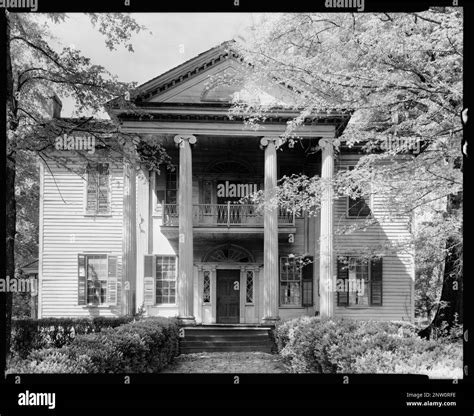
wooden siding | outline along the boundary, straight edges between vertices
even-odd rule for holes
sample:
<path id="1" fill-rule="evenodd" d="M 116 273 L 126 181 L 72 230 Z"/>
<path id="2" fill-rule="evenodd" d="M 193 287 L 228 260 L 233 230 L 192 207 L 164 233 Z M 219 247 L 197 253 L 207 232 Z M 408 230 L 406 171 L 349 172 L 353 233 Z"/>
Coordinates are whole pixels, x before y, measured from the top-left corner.
<path id="1" fill-rule="evenodd" d="M 337 307 L 337 293 L 334 298 L 334 309 L 336 317 L 384 320 L 414 320 L 414 314 L 413 307 L 414 263 L 414 257 L 408 252 L 394 255 L 388 255 L 383 258 L 383 306 L 353 307 Z M 372 211 L 377 223 L 368 227 L 354 231 L 349 234 L 339 235 L 338 230 L 343 229 L 358 222 L 363 223 L 364 219 L 346 218 L 347 198 L 337 199 L 334 204 L 334 225 L 335 229 L 334 248 L 338 255 L 350 255 L 361 251 L 362 247 L 375 248 L 384 242 L 400 243 L 410 237 L 409 221 L 407 217 L 389 220 L 386 201 L 382 195 L 372 197 Z M 355 165 L 361 156 L 357 154 L 339 155 L 336 161 L 336 169 L 344 169 L 351 165 Z"/>
<path id="2" fill-rule="evenodd" d="M 119 272 L 121 268 L 122 238 L 122 200 L 123 172 L 120 164 L 110 167 L 111 215 L 101 216 L 85 216 L 85 194 L 86 181 L 78 175 L 53 163 L 49 163 L 49 168 L 42 166 L 41 185 L 42 190 L 41 207 L 41 215 L 40 262 L 40 283 L 41 299 L 39 303 L 39 317 L 61 317 L 110 316 L 119 315 L 119 307 L 90 307 L 78 305 L 78 292 L 77 257 L 79 253 L 105 253 L 118 256 Z M 75 169 L 80 167 L 79 162 L 68 164 L 69 168 Z"/>

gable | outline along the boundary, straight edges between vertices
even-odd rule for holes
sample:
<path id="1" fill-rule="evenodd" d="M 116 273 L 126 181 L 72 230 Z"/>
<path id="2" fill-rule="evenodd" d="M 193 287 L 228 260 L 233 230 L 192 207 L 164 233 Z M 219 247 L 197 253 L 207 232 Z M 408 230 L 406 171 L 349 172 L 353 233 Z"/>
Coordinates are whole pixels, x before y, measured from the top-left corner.
<path id="1" fill-rule="evenodd" d="M 159 103 L 230 103 L 234 98 L 243 97 L 265 103 L 281 106 L 290 105 L 293 101 L 291 91 L 279 85 L 255 86 L 249 87 L 246 82 L 249 77 L 245 75 L 249 69 L 239 58 L 237 54 L 225 49 L 221 45 L 194 58 L 137 88 L 142 102 Z"/>

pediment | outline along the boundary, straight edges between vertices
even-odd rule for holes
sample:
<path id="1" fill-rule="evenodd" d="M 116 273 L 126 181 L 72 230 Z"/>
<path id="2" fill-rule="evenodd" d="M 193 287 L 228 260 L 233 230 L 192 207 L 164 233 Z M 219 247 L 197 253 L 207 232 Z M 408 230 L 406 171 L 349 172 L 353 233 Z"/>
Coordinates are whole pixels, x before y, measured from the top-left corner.
<path id="1" fill-rule="evenodd" d="M 137 90 L 140 101 L 154 103 L 194 103 L 198 104 L 209 103 L 230 103 L 234 100 L 241 98 L 258 101 L 262 103 L 281 106 L 290 105 L 293 101 L 291 92 L 280 85 L 248 86 L 248 76 L 249 66 L 243 63 L 237 54 L 221 45 L 206 52 L 154 79 L 140 86 Z"/>

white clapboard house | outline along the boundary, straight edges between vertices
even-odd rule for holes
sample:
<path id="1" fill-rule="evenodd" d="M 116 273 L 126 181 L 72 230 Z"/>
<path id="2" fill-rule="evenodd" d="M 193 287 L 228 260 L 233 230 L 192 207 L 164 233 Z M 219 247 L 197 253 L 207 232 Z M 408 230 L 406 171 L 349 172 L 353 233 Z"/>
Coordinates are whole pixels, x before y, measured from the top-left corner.
<path id="1" fill-rule="evenodd" d="M 301 173 L 331 178 L 336 170 L 354 167 L 362 153 L 343 146 L 335 152 L 331 142 L 340 136 L 350 119 L 350 113 L 333 111 L 319 114 L 297 130 L 301 140 L 293 147 L 278 140 L 296 113 L 284 105 L 293 92 L 283 87 L 262 88 L 261 95 L 278 103 L 259 130 L 248 128 L 241 120 L 229 118 L 230 99 L 241 87 L 221 79 L 236 79 L 244 65 L 229 43 L 224 43 L 139 86 L 131 99 L 141 111 L 132 111 L 119 100 L 112 100 L 106 107 L 111 119 L 125 133 L 154 139 L 166 148 L 175 170 L 162 170 L 159 175 L 146 169 L 136 170 L 120 159 L 113 163 L 101 158 L 99 150 L 88 158 L 97 157 L 96 163 L 76 157 L 68 168 L 52 163 L 41 166 L 39 285 L 38 316 L 45 317 L 115 316 L 145 310 L 149 316 L 178 316 L 185 324 L 265 324 L 302 315 L 364 319 L 413 321 L 414 315 L 414 260 L 406 250 L 364 260 L 360 248 L 400 241 L 411 235 L 408 218 L 388 219 L 386 202 L 381 195 L 354 200 L 348 197 L 332 199 L 329 187 L 317 215 L 295 214 L 279 208 L 257 209 L 256 205 L 242 203 L 241 198 L 256 190 L 264 190 L 268 196 L 282 176 Z M 366 221 L 368 217 L 376 219 L 369 227 L 344 234 L 337 231 Z M 74 166 L 83 169 L 84 176 L 71 171 Z M 335 281 L 345 283 L 336 287 Z"/>

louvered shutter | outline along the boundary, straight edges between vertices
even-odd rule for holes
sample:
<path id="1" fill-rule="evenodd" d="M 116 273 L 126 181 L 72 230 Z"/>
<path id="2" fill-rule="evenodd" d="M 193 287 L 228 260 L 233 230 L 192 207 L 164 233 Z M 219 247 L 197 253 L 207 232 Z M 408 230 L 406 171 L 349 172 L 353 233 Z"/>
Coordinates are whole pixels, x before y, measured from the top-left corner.
<path id="1" fill-rule="evenodd" d="M 371 264 L 370 297 L 371 305 L 378 306 L 382 305 L 383 292 L 382 288 L 383 284 L 382 285 L 383 279 L 383 258 L 375 258 L 371 260 Z"/>
<path id="2" fill-rule="evenodd" d="M 345 262 L 339 259 L 337 261 L 337 279 L 347 279 L 349 278 L 349 274 L 348 263 Z M 348 306 L 349 302 L 349 293 L 346 291 L 339 291 L 338 289 L 337 296 L 337 302 L 338 306 Z M 344 283 L 344 288 L 346 288 L 346 286 Z"/>
<path id="3" fill-rule="evenodd" d="M 97 211 L 98 197 L 98 173 L 96 168 L 90 165 L 89 164 L 87 172 L 87 206 L 86 208 L 88 213 L 94 213 Z"/>
<path id="4" fill-rule="evenodd" d="M 109 165 L 105 163 L 98 165 L 98 213 L 109 213 Z"/>
<path id="5" fill-rule="evenodd" d="M 155 305 L 155 298 L 156 294 L 155 285 L 155 271 L 154 273 L 155 266 L 154 262 L 155 256 L 151 255 L 145 255 L 144 258 L 144 305 Z"/>
<path id="6" fill-rule="evenodd" d="M 86 259 L 84 255 L 78 255 L 78 305 L 87 305 L 87 290 L 86 263 Z"/>
<path id="7" fill-rule="evenodd" d="M 302 300 L 303 306 L 313 306 L 313 257 L 307 257 L 306 260 L 310 260 L 311 262 L 305 265 L 302 270 L 302 275 L 303 293 Z"/>
<path id="8" fill-rule="evenodd" d="M 117 266 L 117 256 L 108 256 L 108 267 L 107 286 L 107 290 L 106 297 L 108 305 L 117 305 L 118 298 L 117 283 L 118 279 Z"/>

